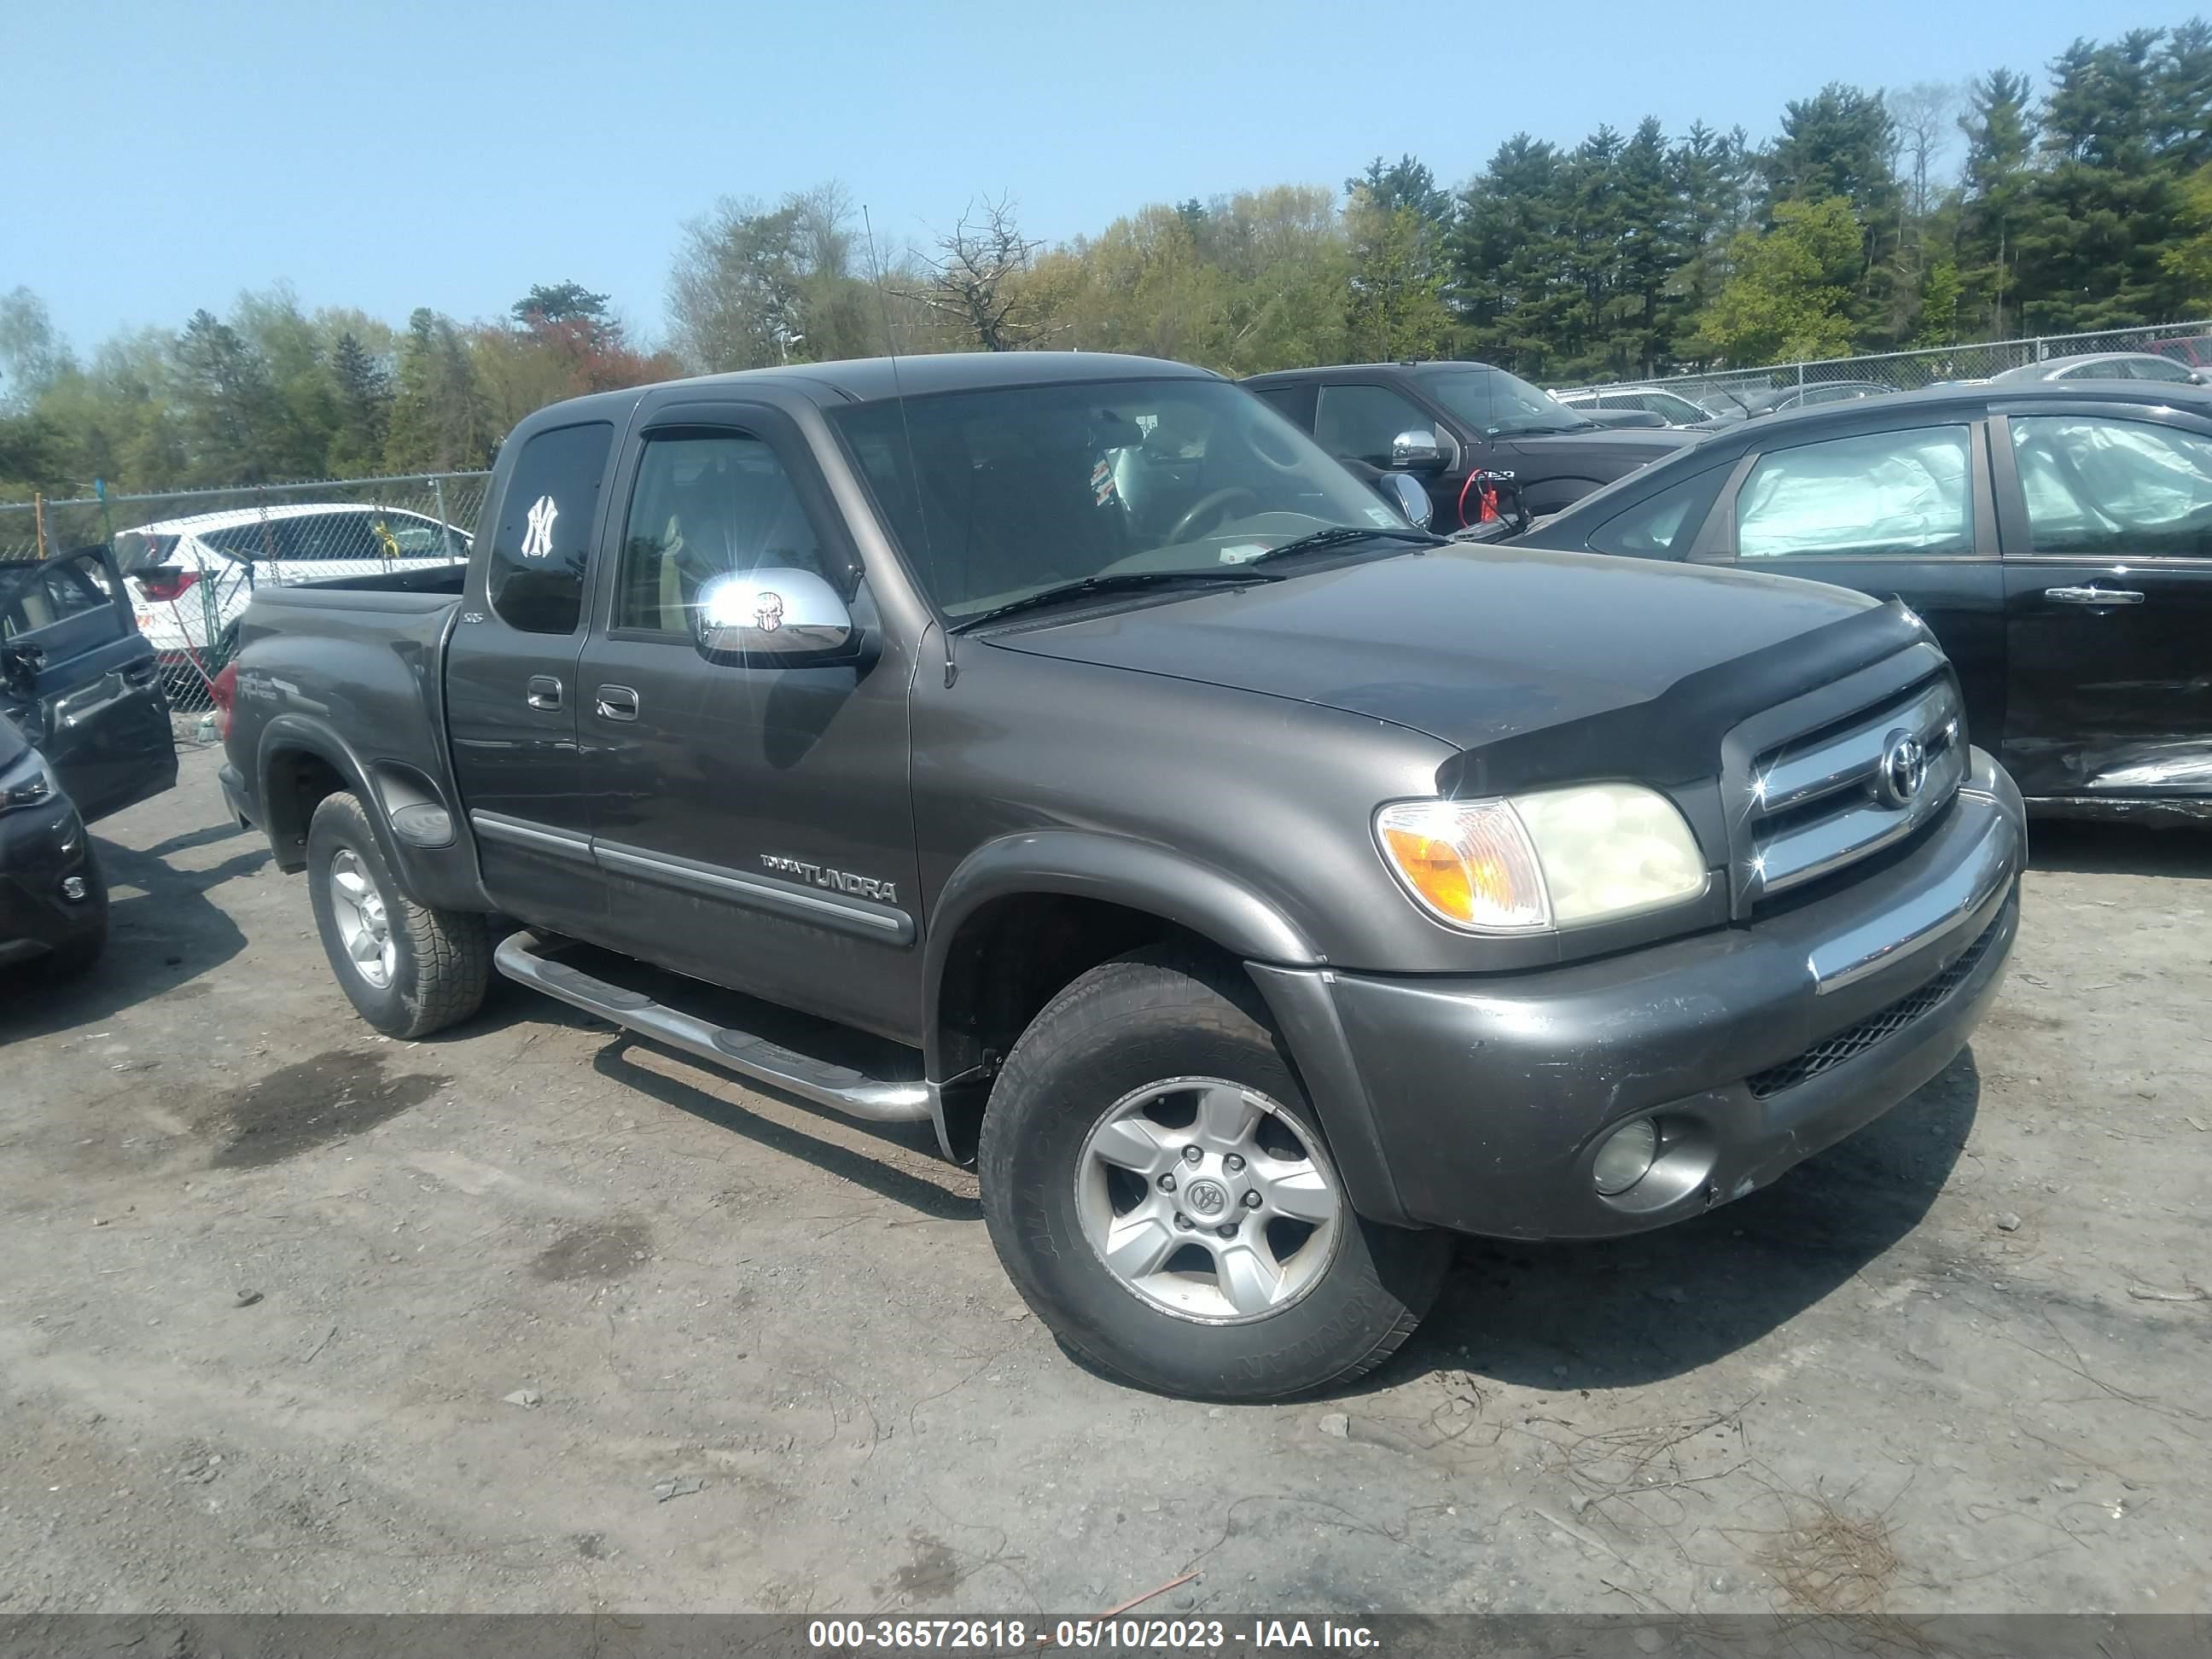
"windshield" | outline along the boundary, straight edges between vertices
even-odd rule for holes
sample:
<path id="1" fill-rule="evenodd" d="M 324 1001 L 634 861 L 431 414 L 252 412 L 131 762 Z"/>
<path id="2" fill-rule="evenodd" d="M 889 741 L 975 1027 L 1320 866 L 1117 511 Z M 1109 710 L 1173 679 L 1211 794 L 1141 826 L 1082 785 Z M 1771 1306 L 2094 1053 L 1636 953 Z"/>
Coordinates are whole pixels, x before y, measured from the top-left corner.
<path id="1" fill-rule="evenodd" d="M 1227 573 L 1297 538 L 1332 527 L 1406 531 L 1407 522 L 1276 411 L 1251 393 L 1224 381 L 1180 378 L 981 390 L 846 406 L 830 414 L 867 478 L 908 560 L 935 604 L 956 620 L 1000 608 L 1037 592 L 1094 578 L 1173 572 Z"/>
<path id="2" fill-rule="evenodd" d="M 1583 430 L 1596 424 L 1532 385 L 1503 370 L 1476 365 L 1447 365 L 1420 370 L 1419 377 L 1425 390 L 1458 419 L 1491 435 Z"/>

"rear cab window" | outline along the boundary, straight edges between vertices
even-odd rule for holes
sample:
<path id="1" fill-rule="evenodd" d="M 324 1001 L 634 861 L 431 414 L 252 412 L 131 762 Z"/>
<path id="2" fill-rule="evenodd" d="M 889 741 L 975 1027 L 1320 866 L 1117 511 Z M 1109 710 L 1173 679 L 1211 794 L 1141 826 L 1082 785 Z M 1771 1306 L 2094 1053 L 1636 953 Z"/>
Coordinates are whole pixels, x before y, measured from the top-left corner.
<path id="1" fill-rule="evenodd" d="M 508 478 L 485 568 L 486 600 L 502 623 L 522 632 L 558 635 L 574 633 L 581 617 L 588 553 L 614 433 L 611 422 L 594 422 L 539 431 L 526 441 Z"/>

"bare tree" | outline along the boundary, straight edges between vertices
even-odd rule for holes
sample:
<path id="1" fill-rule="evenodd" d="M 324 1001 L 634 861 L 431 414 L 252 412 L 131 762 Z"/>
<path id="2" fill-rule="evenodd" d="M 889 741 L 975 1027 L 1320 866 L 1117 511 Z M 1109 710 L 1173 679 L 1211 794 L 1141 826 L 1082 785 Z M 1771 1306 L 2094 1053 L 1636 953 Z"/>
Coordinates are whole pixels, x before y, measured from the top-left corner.
<path id="1" fill-rule="evenodd" d="M 1955 119 L 1963 106 L 1961 88 L 1954 84 L 1923 82 L 1884 94 L 1884 100 L 1892 119 L 1896 153 L 1894 163 L 1905 191 L 1909 214 L 1914 221 L 1924 221 L 1933 208 L 1938 161 L 1954 134 Z"/>
<path id="2" fill-rule="evenodd" d="M 988 351 L 1012 350 L 1033 343 L 1043 331 L 1048 321 L 1037 296 L 1029 293 L 1024 279 L 1030 274 L 1041 242 L 1024 240 L 1018 232 L 1009 198 L 1002 195 L 997 201 L 972 201 L 953 231 L 938 242 L 939 258 L 923 257 L 928 276 L 915 296 Z"/>

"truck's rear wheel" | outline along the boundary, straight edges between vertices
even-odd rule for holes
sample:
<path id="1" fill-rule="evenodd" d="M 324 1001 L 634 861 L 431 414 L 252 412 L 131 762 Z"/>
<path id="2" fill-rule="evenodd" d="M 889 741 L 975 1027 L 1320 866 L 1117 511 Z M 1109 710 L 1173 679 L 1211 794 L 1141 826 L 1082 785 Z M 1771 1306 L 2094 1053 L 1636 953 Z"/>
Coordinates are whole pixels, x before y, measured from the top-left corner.
<path id="1" fill-rule="evenodd" d="M 993 1092 L 978 1150 L 983 1204 L 993 1241 L 1023 1297 L 1066 1346 L 1100 1368 L 1148 1388 L 1206 1398 L 1267 1400 L 1344 1383 L 1380 1364 L 1411 1334 L 1434 1297 L 1449 1249 L 1447 1238 L 1369 1224 L 1351 1211 L 1301 1088 L 1249 984 L 1234 967 L 1147 951 L 1108 963 L 1078 978 L 1038 1016 L 1015 1047 Z"/>
<path id="2" fill-rule="evenodd" d="M 361 802 L 350 793 L 326 796 L 315 809 L 309 828 L 307 864 L 311 902 L 324 947 L 339 985 L 362 1018 L 379 1030 L 393 1036 L 420 1037 L 470 1016 L 480 1006 L 489 986 L 493 945 L 486 917 L 473 913 L 429 909 L 406 898 L 391 876 Z"/>

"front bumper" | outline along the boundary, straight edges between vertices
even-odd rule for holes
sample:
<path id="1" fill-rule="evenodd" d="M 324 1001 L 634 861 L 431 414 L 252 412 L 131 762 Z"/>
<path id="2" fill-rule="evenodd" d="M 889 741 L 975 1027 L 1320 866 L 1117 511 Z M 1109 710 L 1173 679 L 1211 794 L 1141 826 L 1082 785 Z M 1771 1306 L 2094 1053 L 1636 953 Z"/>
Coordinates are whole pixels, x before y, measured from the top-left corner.
<path id="1" fill-rule="evenodd" d="M 1750 1191 L 1869 1121 L 1943 1069 L 1961 1048 L 2000 984 L 2017 928 L 2017 884 L 2026 853 L 2025 812 L 2009 777 L 1978 750 L 1954 809 L 1905 855 L 1836 890 L 1756 922 L 1540 974 L 1462 980 L 1321 974 L 1346 1063 L 1319 1066 L 1320 1097 L 1357 1085 L 1362 1121 L 1347 1127 L 1354 1202 L 1380 1218 L 1515 1237 L 1600 1237 L 1667 1224 Z M 1600 1145 L 1628 1119 L 1654 1118 L 1662 1150 L 1650 1175 L 1615 1198 L 1597 1194 L 1591 1167 Z"/>
<path id="2" fill-rule="evenodd" d="M 38 957 L 103 929 L 106 915 L 106 890 L 93 864 L 88 836 L 75 808 L 66 798 L 57 798 L 34 807 L 20 807 L 0 815 L 0 966 Z M 86 896 L 74 901 L 66 896 L 63 884 L 72 877 L 82 879 Z"/>

